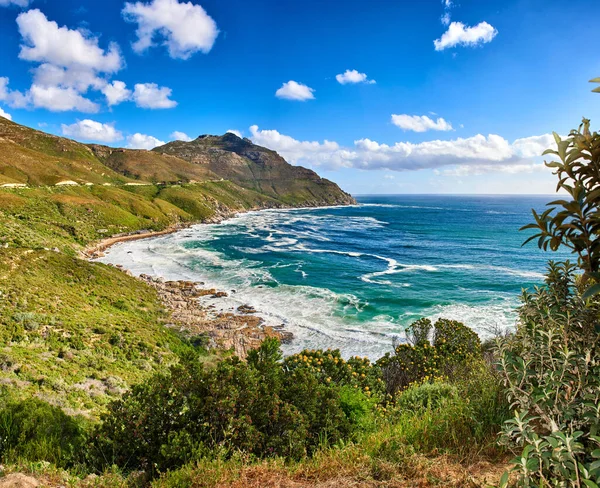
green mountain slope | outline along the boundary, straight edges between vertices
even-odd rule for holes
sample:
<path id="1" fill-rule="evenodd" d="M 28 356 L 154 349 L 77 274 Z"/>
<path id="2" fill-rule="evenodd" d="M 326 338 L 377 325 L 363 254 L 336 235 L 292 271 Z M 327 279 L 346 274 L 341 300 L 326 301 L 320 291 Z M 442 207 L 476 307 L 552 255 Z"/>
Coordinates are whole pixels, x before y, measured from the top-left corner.
<path id="1" fill-rule="evenodd" d="M 113 267 L 87 262 L 77 257 L 86 246 L 109 236 L 145 230 L 163 230 L 172 226 L 219 220 L 240 211 L 296 205 L 321 205 L 352 202 L 351 198 L 335 185 L 307 170 L 289 165 L 273 152 L 227 137 L 206 137 L 206 162 L 176 154 L 111 148 L 97 145 L 86 145 L 25 127 L 0 117 L 0 389 L 7 388 L 18 396 L 38 396 L 66 409 L 95 416 L 109 400 L 133 384 L 176 361 L 178 353 L 192 346 L 184 339 L 162 325 L 170 319 L 153 288 Z M 248 152 L 250 147 L 264 156 L 254 156 Z M 66 181 L 78 184 L 59 185 Z"/>
<path id="2" fill-rule="evenodd" d="M 323 205 L 355 203 L 353 198 L 342 190 L 334 183 L 317 175 L 314 171 L 298 166 L 290 165 L 276 152 L 254 144 L 249 139 L 242 139 L 230 132 L 222 136 L 203 135 L 191 142 L 177 141 L 155 148 L 153 152 L 172 155 L 205 167 L 220 177 L 230 180 L 243 187 L 252 189 L 270 196 L 290 205 Z"/>

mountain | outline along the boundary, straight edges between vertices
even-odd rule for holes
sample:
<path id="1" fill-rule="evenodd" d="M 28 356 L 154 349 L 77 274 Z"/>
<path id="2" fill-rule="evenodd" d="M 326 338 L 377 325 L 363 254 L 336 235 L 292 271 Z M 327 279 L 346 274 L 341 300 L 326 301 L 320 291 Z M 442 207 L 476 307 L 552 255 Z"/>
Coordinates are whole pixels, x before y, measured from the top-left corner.
<path id="1" fill-rule="evenodd" d="M 153 149 L 153 152 L 177 157 L 206 168 L 211 172 L 244 187 L 272 197 L 288 204 L 295 205 L 351 204 L 355 201 L 350 195 L 344 192 L 334 183 L 321 177 L 313 171 L 300 166 L 294 166 L 288 163 L 276 152 L 254 144 L 247 138 L 243 139 L 232 133 L 227 133 L 222 136 L 203 135 L 190 142 L 175 141 Z"/>
<path id="2" fill-rule="evenodd" d="M 348 204 L 354 203 L 354 199 L 331 181 L 321 178 L 314 172 L 305 168 L 291 165 L 275 152 L 229 133 L 222 136 L 201 136 L 193 142 L 174 141 L 151 151 L 116 148 L 93 144 L 84 144 L 29 128 L 0 117 L 0 185 L 52 186 L 69 184 L 90 185 L 119 185 L 139 183 L 160 184 L 196 183 L 226 180 L 244 189 L 253 191 L 280 202 L 280 206 L 310 206 Z"/>

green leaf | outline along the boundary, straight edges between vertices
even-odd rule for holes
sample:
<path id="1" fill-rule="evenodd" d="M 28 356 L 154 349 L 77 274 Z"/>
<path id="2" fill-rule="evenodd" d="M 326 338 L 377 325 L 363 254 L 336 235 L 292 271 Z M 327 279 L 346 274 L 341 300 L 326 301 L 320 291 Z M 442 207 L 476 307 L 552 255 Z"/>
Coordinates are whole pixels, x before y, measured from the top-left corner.
<path id="1" fill-rule="evenodd" d="M 599 293 L 600 293 L 600 283 L 598 283 L 591 286 L 583 293 L 582 297 L 584 300 L 589 298 Z"/>

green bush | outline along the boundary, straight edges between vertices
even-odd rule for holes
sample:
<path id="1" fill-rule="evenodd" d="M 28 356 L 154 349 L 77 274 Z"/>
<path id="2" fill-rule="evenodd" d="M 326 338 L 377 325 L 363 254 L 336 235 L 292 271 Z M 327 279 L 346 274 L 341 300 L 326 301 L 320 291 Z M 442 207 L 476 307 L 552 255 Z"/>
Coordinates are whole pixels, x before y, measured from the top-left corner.
<path id="1" fill-rule="evenodd" d="M 29 399 L 22 401 L 8 401 L 6 405 L 0 409 L 0 459 L 4 462 L 27 461 L 48 461 L 60 467 L 67 467 L 76 464 L 80 459 L 80 454 L 85 438 L 85 430 L 81 421 L 76 418 L 68 416 L 59 408 L 37 399 Z"/>
<path id="2" fill-rule="evenodd" d="M 505 423 L 502 439 L 505 444 L 523 450 L 514 461 L 514 469 L 518 474 L 520 486 L 582 486 L 595 487 L 600 481 L 600 439 L 597 435 L 600 424 L 600 336 L 594 331 L 600 314 L 600 301 L 582 299 L 582 288 L 578 288 L 576 269 L 567 262 L 563 264 L 551 263 L 545 287 L 537 289 L 534 294 L 524 293 L 519 323 L 515 334 L 499 342 L 499 362 L 504 378 L 507 394 L 515 413 L 514 417 Z"/>
<path id="3" fill-rule="evenodd" d="M 526 242 L 536 238 L 540 248 L 554 250 L 565 247 L 577 255 L 577 268 L 569 263 L 550 263 L 545 286 L 532 293 L 524 292 L 515 334 L 499 342 L 498 354 L 507 394 L 515 413 L 513 418 L 505 423 L 502 441 L 521 453 L 513 460 L 518 485 L 547 487 L 560 486 L 597 488 L 600 481 L 600 356 L 600 175 L 600 133 L 590 131 L 590 120 L 584 119 L 578 130 L 571 131 L 569 137 L 563 140 L 556 134 L 557 151 L 549 150 L 543 154 L 552 154 L 559 159 L 545 164 L 555 170 L 558 180 L 557 190 L 565 192 L 567 197 L 550 203 L 548 209 L 540 214 L 533 211 L 535 222 L 522 228 L 537 231 Z M 501 484 L 506 487 L 509 478 L 506 474 Z"/>
<path id="4" fill-rule="evenodd" d="M 396 346 L 393 355 L 387 354 L 377 362 L 377 366 L 381 368 L 386 387 L 387 394 L 393 396 L 412 385 L 428 382 L 442 381 L 461 377 L 467 374 L 471 363 L 482 359 L 482 353 L 480 341 L 476 333 L 459 322 L 443 319 L 439 319 L 433 326 L 428 319 L 420 319 L 411 325 L 407 331 L 407 336 L 412 343 L 403 343 Z M 429 342 L 431 335 L 433 343 Z"/>
<path id="5" fill-rule="evenodd" d="M 369 387 L 362 390 L 330 380 L 326 381 L 311 367 L 303 365 L 291 366 L 295 358 L 282 360 L 278 342 L 270 338 L 257 350 L 250 352 L 245 363 L 235 357 L 222 360 L 212 369 L 205 368 L 191 355 L 165 375 L 158 375 L 125 395 L 122 399 L 111 404 L 101 426 L 96 429 L 91 439 L 90 462 L 100 470 L 114 464 L 125 470 L 165 471 L 204 457 L 229 456 L 237 451 L 243 451 L 258 457 L 277 456 L 296 459 L 312 453 L 320 446 L 333 444 L 351 438 L 368 423 Z"/>
<path id="6" fill-rule="evenodd" d="M 447 383 L 436 382 L 434 383 L 426 383 L 419 385 L 413 386 L 402 392 L 396 402 L 396 406 L 401 410 L 409 410 L 418 412 L 425 409 L 437 409 L 447 402 L 457 398 L 459 389 L 455 386 Z"/>

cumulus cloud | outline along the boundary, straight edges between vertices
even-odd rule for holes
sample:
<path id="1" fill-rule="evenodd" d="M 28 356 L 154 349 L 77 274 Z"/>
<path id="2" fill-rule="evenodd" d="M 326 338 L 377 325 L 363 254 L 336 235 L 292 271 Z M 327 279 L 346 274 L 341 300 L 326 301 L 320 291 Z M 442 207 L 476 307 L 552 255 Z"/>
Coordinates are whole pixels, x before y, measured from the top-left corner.
<path id="1" fill-rule="evenodd" d="M 115 80 L 111 83 L 105 85 L 101 90 L 105 96 L 109 106 L 113 106 L 121 103 L 130 99 L 132 95 L 132 91 L 127 88 L 124 82 Z"/>
<path id="2" fill-rule="evenodd" d="M 250 127 L 251 137 L 254 142 L 279 152 L 284 158 L 293 163 L 329 169 L 348 167 L 370 170 L 384 169 L 396 171 L 406 171 L 457 166 L 492 166 L 495 171 L 506 172 L 506 168 L 524 167 L 536 163 L 533 158 L 540 155 L 546 149 L 555 145 L 553 137 L 549 134 L 519 139 L 511 143 L 498 135 L 477 135 L 467 138 L 459 138 L 445 141 L 435 140 L 418 143 L 398 142 L 392 145 L 384 144 L 368 139 L 355 140 L 353 147 L 342 147 L 334 141 L 300 141 L 274 130 L 259 130 L 257 125 Z"/>
<path id="3" fill-rule="evenodd" d="M 49 63 L 44 63 L 33 70 L 34 75 L 33 84 L 44 87 L 59 86 L 69 88 L 75 88 L 78 92 L 83 93 L 90 88 L 97 90 L 101 89 L 105 85 L 105 81 L 98 77 L 95 71 L 87 67 L 75 66 L 67 68 L 60 67 Z"/>
<path id="4" fill-rule="evenodd" d="M 138 2 L 132 3 L 127 2 L 122 12 L 124 19 L 138 25 L 136 32 L 137 40 L 133 45 L 134 51 L 141 53 L 151 47 L 156 45 L 155 38 L 163 38 L 163 44 L 167 46 L 169 54 L 172 58 L 187 59 L 198 51 L 208 53 L 212 48 L 219 33 L 216 22 L 212 19 L 200 5 L 195 5 L 191 2 L 180 2 L 176 0 L 153 0 L 149 3 Z"/>
<path id="5" fill-rule="evenodd" d="M 158 139 L 152 136 L 139 133 L 136 133 L 126 138 L 128 143 L 127 147 L 133 149 L 143 149 L 150 150 L 154 148 L 165 144 L 165 142 Z"/>
<path id="6" fill-rule="evenodd" d="M 442 35 L 440 39 L 434 40 L 435 51 L 439 51 L 459 45 L 467 46 L 471 47 L 490 42 L 494 39 L 498 32 L 493 26 L 486 22 L 482 22 L 472 27 L 469 27 L 460 22 L 451 22 L 446 32 Z"/>
<path id="7" fill-rule="evenodd" d="M 315 98 L 313 94 L 315 90 L 301 83 L 291 80 L 282 85 L 276 92 L 276 97 L 283 99 L 294 100 L 299 101 L 303 101 Z"/>
<path id="8" fill-rule="evenodd" d="M 227 133 L 231 133 L 235 135 L 240 138 L 243 138 L 243 136 L 241 132 L 237 130 L 233 129 L 229 129 L 228 131 L 227 129 Z"/>
<path id="9" fill-rule="evenodd" d="M 352 84 L 363 83 L 370 84 L 374 84 L 377 82 L 374 80 L 369 80 L 365 73 L 361 73 L 356 70 L 347 70 L 342 74 L 336 74 L 336 80 L 341 84 Z"/>
<path id="10" fill-rule="evenodd" d="M 15 108 L 42 108 L 56 112 L 75 111 L 86 113 L 94 113 L 99 111 L 100 105 L 88 97 L 90 90 L 100 92 L 105 96 L 107 105 L 111 106 L 133 99 L 140 108 L 170 108 L 176 106 L 176 102 L 170 99 L 171 89 L 150 83 L 136 85 L 134 91 L 128 89 L 124 81 L 109 81 L 123 66 L 124 62 L 117 43 L 110 43 L 106 49 L 101 47 L 98 38 L 84 30 L 69 29 L 50 20 L 39 10 L 35 9 L 20 14 L 17 18 L 17 23 L 22 40 L 19 58 L 37 64 L 32 70 L 33 78 L 31 88 L 24 92 L 8 89 L 8 79 L 0 78 L 0 100 Z"/>
<path id="11" fill-rule="evenodd" d="M 146 83 L 144 84 L 136 84 L 134 88 L 133 99 L 138 107 L 153 109 L 167 109 L 177 106 L 177 102 L 169 98 L 172 93 L 172 89 L 165 87 L 160 87 L 154 83 Z"/>
<path id="12" fill-rule="evenodd" d="M 9 113 L 5 112 L 0 106 L 0 117 L 3 117 L 9 120 L 12 120 L 12 116 Z"/>
<path id="13" fill-rule="evenodd" d="M 424 132 L 429 130 L 444 131 L 449 131 L 453 130 L 452 125 L 444 119 L 440 117 L 434 120 L 427 116 L 423 116 L 400 114 L 392 114 L 391 118 L 393 124 L 402 129 L 417 132 Z"/>
<path id="14" fill-rule="evenodd" d="M 111 73 L 119 70 L 122 66 L 122 60 L 119 48 L 116 43 L 110 43 L 108 50 L 104 50 L 98 46 L 98 39 L 87 33 L 58 26 L 56 22 L 48 20 L 46 16 L 39 10 L 35 9 L 20 14 L 17 18 L 17 22 L 23 41 L 19 55 L 20 59 L 34 62 L 47 63 L 64 68 L 77 67 L 86 67 L 99 72 Z"/>
<path id="15" fill-rule="evenodd" d="M 173 140 L 178 140 L 188 142 L 194 140 L 184 132 L 176 131 L 174 131 L 169 137 Z"/>
<path id="16" fill-rule="evenodd" d="M 98 91 L 103 90 L 107 83 L 106 78 L 111 76 L 123 67 L 123 61 L 118 45 L 111 42 L 106 49 L 100 47 L 98 38 L 83 30 L 70 29 L 50 20 L 38 8 L 20 14 L 16 20 L 22 39 L 19 55 L 20 59 L 38 64 L 32 69 L 33 77 L 31 88 L 24 92 L 8 89 L 8 79 L 0 80 L 0 98 L 12 107 L 21 108 L 41 108 L 59 112 L 72 110 L 88 113 L 93 113 L 99 111 L 99 105 L 85 96 L 90 89 Z"/>
<path id="17" fill-rule="evenodd" d="M 114 124 L 105 124 L 89 119 L 85 119 L 70 125 L 61 124 L 62 134 L 66 136 L 88 141 L 93 141 L 109 143 L 118 141 L 123 139 L 123 136 L 121 132 L 115 129 Z"/>
<path id="18" fill-rule="evenodd" d="M 27 7 L 31 1 L 32 0 L 0 0 L 0 7 L 10 6 L 11 5 L 15 5 L 21 7 Z"/>
<path id="19" fill-rule="evenodd" d="M 494 173 L 516 174 L 546 172 L 550 170 L 545 165 L 541 164 L 532 163 L 530 164 L 498 165 L 460 165 L 450 169 L 442 170 L 434 170 L 437 175 L 457 177 L 473 176 L 477 176 Z"/>
<path id="20" fill-rule="evenodd" d="M 79 94 L 75 89 L 70 87 L 66 88 L 54 86 L 45 87 L 33 84 L 27 95 L 28 100 L 30 100 L 34 107 L 47 109 L 56 112 L 73 111 L 73 110 L 85 113 L 95 113 L 99 111 L 99 106 L 93 102 Z"/>

